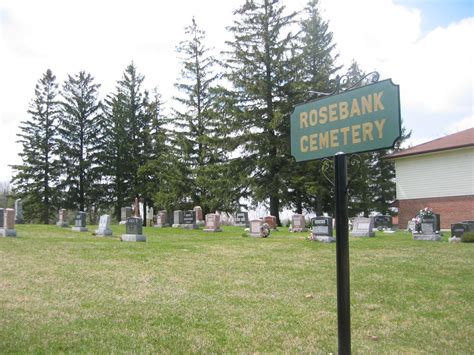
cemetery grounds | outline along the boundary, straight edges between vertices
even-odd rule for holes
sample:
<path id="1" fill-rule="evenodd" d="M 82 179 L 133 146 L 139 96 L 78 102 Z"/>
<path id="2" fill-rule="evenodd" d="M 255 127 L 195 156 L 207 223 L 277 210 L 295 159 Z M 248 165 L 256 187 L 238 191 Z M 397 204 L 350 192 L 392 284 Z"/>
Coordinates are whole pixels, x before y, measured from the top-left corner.
<path id="1" fill-rule="evenodd" d="M 125 227 L 113 224 L 114 237 L 98 237 L 89 232 L 80 233 L 54 226 L 32 225 L 16 225 L 19 238 L 0 238 L 0 353 L 57 352 L 119 353 L 126 352 L 187 353 L 300 352 L 337 353 L 337 326 L 335 244 L 325 244 L 304 240 L 310 232 L 290 233 L 283 227 L 266 239 L 243 237 L 243 228 L 223 226 L 223 233 L 209 233 L 170 228 L 144 228 L 147 243 L 128 243 L 118 241 Z M 414 241 L 409 233 L 401 231 L 394 234 L 377 233 L 375 238 L 350 238 L 351 308 L 352 349 L 354 353 L 472 353 L 474 330 L 473 296 L 474 292 L 474 244 L 448 244 L 449 233 L 445 233 L 441 242 Z"/>

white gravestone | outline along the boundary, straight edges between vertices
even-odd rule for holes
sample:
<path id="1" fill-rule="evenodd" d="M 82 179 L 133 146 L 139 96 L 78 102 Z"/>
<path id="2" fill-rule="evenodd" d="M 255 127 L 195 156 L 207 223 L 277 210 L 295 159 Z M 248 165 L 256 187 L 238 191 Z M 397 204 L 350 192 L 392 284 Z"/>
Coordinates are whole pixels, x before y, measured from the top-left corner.
<path id="1" fill-rule="evenodd" d="M 98 229 L 95 231 L 96 235 L 104 236 L 108 236 L 112 235 L 112 231 L 110 228 L 110 215 L 102 215 L 100 218 L 99 225 Z"/>
<path id="2" fill-rule="evenodd" d="M 259 219 L 257 220 L 252 220 L 248 223 L 250 224 L 249 231 L 250 236 L 256 237 L 260 237 L 261 229 L 263 222 L 263 221 Z"/>
<path id="3" fill-rule="evenodd" d="M 375 236 L 375 232 L 373 231 L 374 225 L 374 220 L 371 218 L 359 217 L 355 217 L 353 223 L 353 228 L 351 233 L 351 236 L 356 237 L 373 237 Z"/>

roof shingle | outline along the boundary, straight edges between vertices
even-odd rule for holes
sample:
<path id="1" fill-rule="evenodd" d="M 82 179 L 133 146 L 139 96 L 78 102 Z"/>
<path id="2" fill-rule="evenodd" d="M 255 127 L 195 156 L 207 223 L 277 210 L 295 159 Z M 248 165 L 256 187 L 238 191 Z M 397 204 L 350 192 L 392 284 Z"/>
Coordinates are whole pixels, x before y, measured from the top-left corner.
<path id="1" fill-rule="evenodd" d="M 399 151 L 387 156 L 388 159 L 392 159 L 414 155 L 423 154 L 439 151 L 455 149 L 474 145 L 474 127 L 466 130 L 449 135 L 412 147 Z"/>

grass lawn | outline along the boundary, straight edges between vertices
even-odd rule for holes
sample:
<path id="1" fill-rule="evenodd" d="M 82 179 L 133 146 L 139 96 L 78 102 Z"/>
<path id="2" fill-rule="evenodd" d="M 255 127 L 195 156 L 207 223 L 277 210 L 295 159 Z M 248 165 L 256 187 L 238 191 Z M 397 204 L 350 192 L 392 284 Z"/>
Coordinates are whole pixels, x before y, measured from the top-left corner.
<path id="1" fill-rule="evenodd" d="M 149 240 L 145 243 L 127 243 L 118 241 L 125 226 L 112 226 L 114 237 L 98 237 L 53 226 L 17 225 L 18 238 L 0 238 L 0 353 L 22 352 L 85 352 L 104 353 L 117 352 L 178 353 L 201 352 L 209 353 L 274 352 L 337 352 L 335 244 L 323 244 L 304 240 L 309 233 L 288 233 L 283 228 L 266 239 L 242 237 L 243 228 L 225 227 L 223 233 L 210 233 L 172 229 L 143 228 Z M 441 242 L 413 241 L 408 233 L 385 234 L 378 232 L 374 239 L 350 239 L 352 347 L 354 353 L 472 353 L 474 332 L 474 244 L 448 244 L 446 234 Z"/>

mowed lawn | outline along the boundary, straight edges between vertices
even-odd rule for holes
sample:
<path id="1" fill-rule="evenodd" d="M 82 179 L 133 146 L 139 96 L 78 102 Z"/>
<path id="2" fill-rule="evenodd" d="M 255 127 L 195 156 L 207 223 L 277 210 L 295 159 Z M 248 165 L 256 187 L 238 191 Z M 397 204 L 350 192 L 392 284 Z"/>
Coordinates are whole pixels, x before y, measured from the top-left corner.
<path id="1" fill-rule="evenodd" d="M 18 238 L 0 238 L 0 353 L 21 352 L 166 353 L 337 352 L 337 323 L 335 245 L 304 240 L 309 233 L 289 233 L 283 228 L 266 239 L 242 237 L 243 228 L 225 227 L 223 233 L 210 233 L 172 229 L 143 228 L 149 240 L 145 243 L 127 243 L 118 241 L 125 226 L 113 226 L 114 237 L 99 237 L 53 226 L 17 225 Z M 446 232 L 442 242 L 413 241 L 408 233 L 385 234 L 378 231 L 374 239 L 350 239 L 352 347 L 354 353 L 472 353 L 474 333 L 474 244 L 448 244 Z"/>

